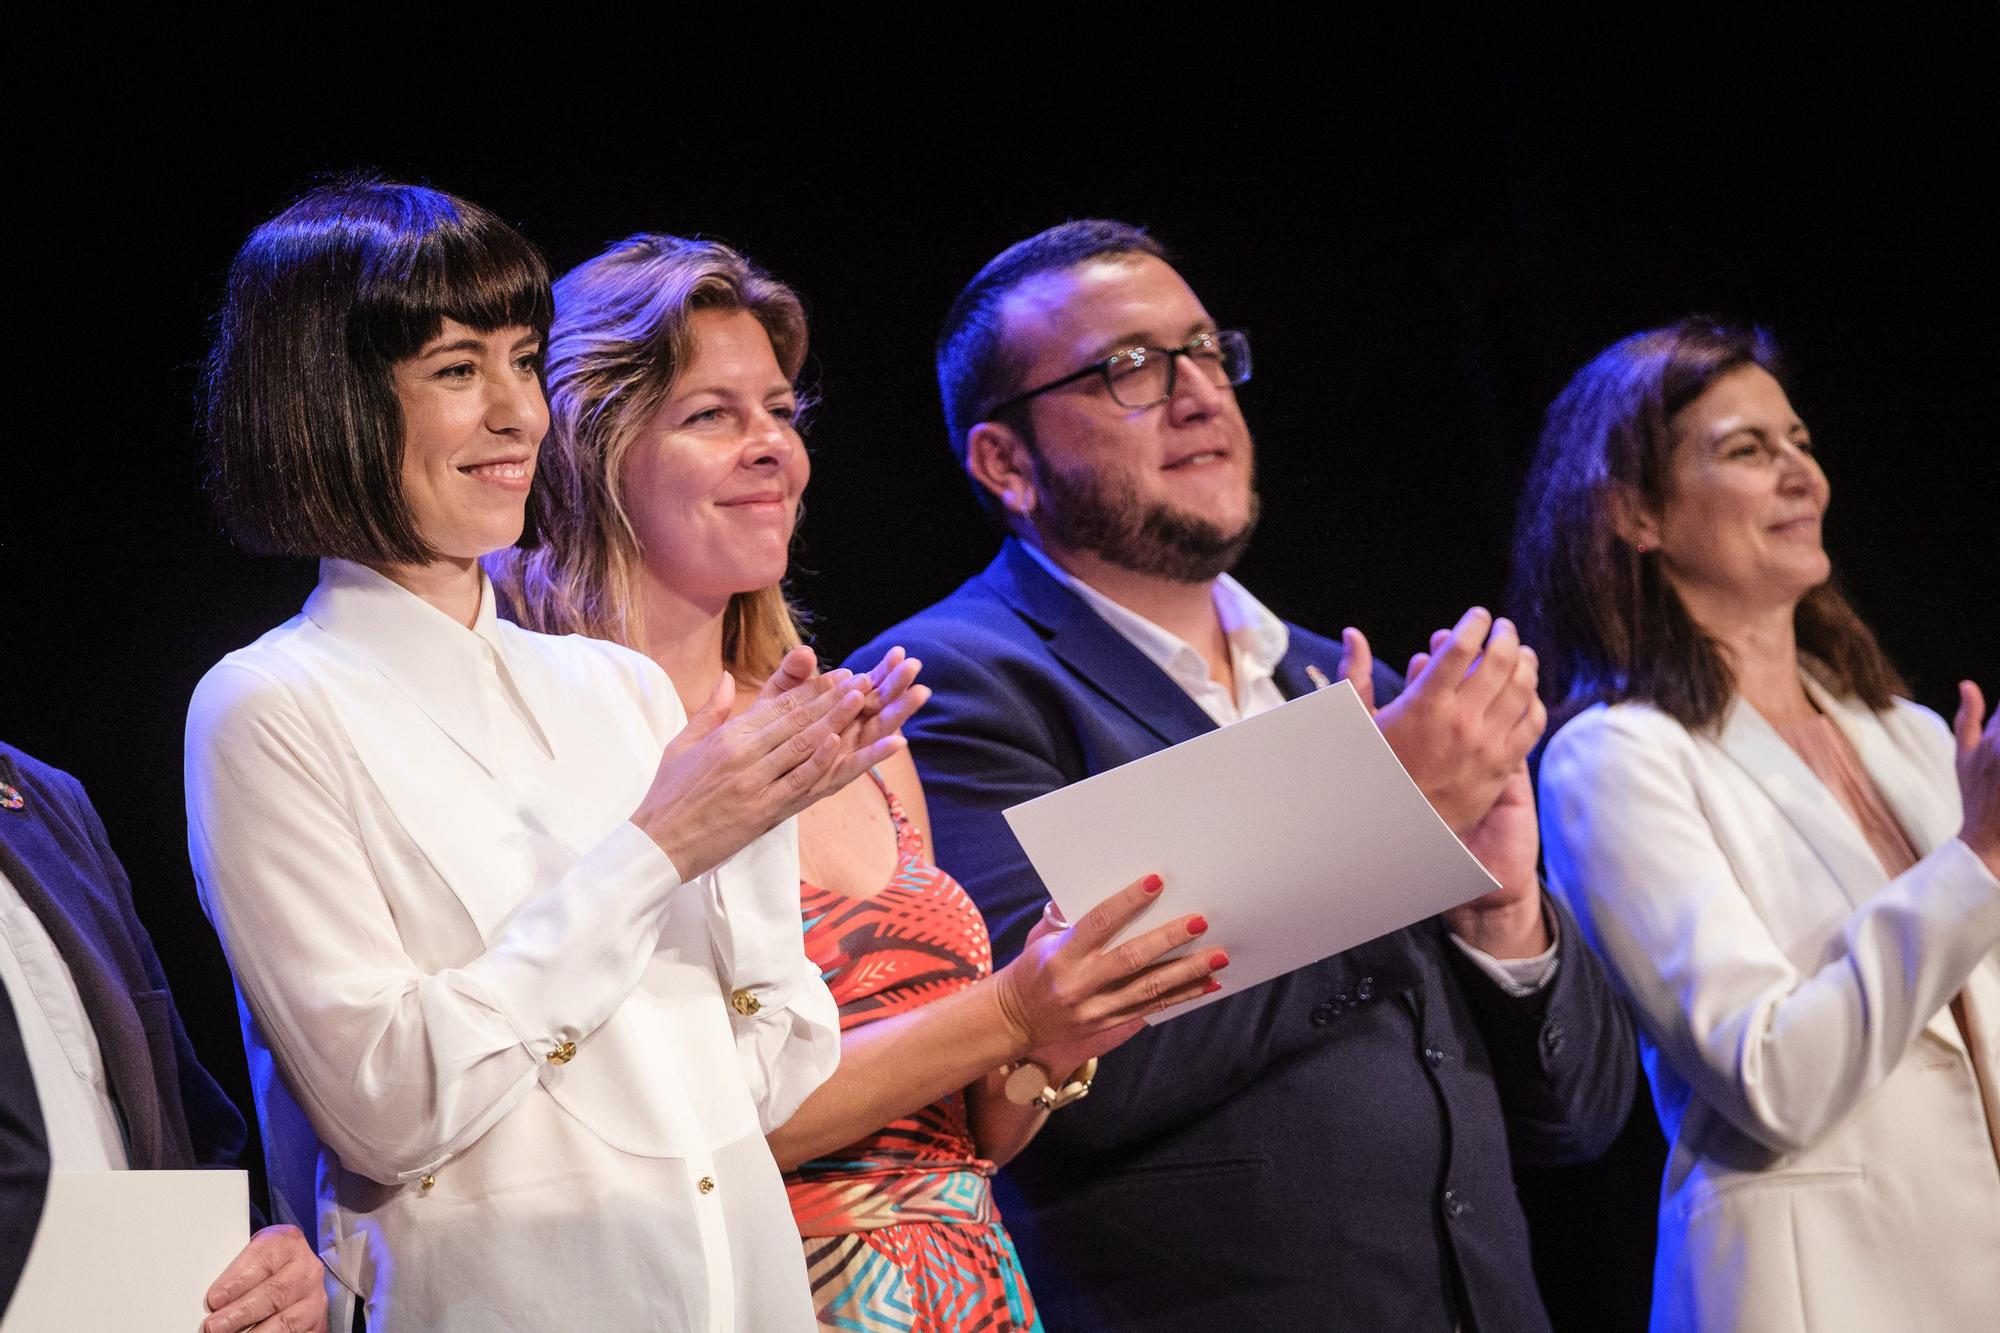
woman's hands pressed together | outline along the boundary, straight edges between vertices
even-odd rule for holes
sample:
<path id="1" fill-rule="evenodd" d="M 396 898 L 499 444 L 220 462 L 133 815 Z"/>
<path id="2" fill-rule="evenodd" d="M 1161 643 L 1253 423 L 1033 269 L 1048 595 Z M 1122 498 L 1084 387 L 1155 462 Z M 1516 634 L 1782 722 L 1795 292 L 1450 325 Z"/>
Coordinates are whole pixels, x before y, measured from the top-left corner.
<path id="1" fill-rule="evenodd" d="M 662 848 L 684 880 L 703 874 L 765 832 L 829 792 L 839 789 L 907 744 L 896 728 L 923 698 L 903 679 L 897 698 L 868 716 L 868 702 L 875 691 L 844 668 L 818 674 L 810 648 L 798 647 L 786 656 L 751 706 L 733 717 L 736 683 L 725 671 L 710 698 L 665 749 L 653 783 L 631 820 Z"/>
<path id="2" fill-rule="evenodd" d="M 908 657 L 901 646 L 892 646 L 879 663 L 855 683 L 867 692 L 859 718 L 850 731 L 851 742 L 857 750 L 865 748 L 894 733 L 930 699 L 931 688 L 916 683 L 921 667 L 920 659 Z"/>

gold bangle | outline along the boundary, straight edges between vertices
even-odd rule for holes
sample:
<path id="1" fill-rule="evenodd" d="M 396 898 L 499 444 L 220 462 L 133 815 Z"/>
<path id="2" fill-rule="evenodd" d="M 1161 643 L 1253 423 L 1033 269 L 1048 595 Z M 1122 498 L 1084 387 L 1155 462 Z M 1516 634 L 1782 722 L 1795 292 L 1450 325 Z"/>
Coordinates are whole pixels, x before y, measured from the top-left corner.
<path id="1" fill-rule="evenodd" d="M 1007 1070 L 1004 1087 L 1005 1095 L 1013 1103 L 1049 1111 L 1061 1108 L 1089 1094 L 1099 1062 L 1093 1057 L 1069 1075 L 1059 1087 L 1055 1086 L 1048 1070 L 1034 1061 L 1024 1060 Z"/>

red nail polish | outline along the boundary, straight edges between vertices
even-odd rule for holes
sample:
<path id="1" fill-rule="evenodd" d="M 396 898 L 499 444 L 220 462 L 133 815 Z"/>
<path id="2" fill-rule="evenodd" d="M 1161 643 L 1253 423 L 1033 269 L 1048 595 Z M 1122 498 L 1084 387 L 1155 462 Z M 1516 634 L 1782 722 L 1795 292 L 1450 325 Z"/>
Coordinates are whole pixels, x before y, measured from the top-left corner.
<path id="1" fill-rule="evenodd" d="M 1206 981 L 1204 988 L 1204 994 L 1212 994 L 1222 989 L 1221 982 L 1211 978 Z"/>
<path id="2" fill-rule="evenodd" d="M 1219 970 L 1227 966 L 1230 960 L 1226 952 L 1218 951 L 1210 955 L 1208 962 L 1211 970 Z"/>
<path id="3" fill-rule="evenodd" d="M 1157 894 L 1163 886 L 1163 879 L 1158 874 L 1150 874 L 1141 883 L 1142 892 L 1149 894 Z"/>
<path id="4" fill-rule="evenodd" d="M 1208 928 L 1208 924 L 1204 916 L 1196 915 L 1188 920 L 1187 927 L 1190 936 L 1198 936 L 1204 933 Z"/>

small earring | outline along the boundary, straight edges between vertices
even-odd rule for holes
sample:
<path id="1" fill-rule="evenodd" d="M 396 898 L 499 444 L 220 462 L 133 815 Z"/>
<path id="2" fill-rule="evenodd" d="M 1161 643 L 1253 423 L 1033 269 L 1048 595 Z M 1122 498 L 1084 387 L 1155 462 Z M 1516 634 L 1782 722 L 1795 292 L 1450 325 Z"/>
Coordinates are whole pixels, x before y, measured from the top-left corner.
<path id="1" fill-rule="evenodd" d="M 1638 554 L 1643 555 L 1648 554 L 1651 548 L 1646 543 L 1636 543 L 1636 550 Z"/>

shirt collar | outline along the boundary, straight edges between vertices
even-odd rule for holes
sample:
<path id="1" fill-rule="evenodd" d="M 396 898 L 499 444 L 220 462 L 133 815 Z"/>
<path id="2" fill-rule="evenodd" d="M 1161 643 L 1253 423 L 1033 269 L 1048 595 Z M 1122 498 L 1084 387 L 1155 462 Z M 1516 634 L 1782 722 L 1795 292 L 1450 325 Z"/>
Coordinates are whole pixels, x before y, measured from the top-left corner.
<path id="1" fill-rule="evenodd" d="M 1209 679 L 1208 665 L 1200 653 L 1183 639 L 1115 601 L 1061 567 L 1035 545 L 1023 541 L 1021 548 L 1058 582 L 1072 590 L 1124 638 L 1178 682 L 1200 684 Z M 1212 584 L 1212 595 L 1226 638 L 1240 663 L 1254 679 L 1272 676 L 1288 648 L 1289 632 L 1284 623 L 1229 574 L 1222 574 Z"/>
<path id="2" fill-rule="evenodd" d="M 304 607 L 305 617 L 331 636 L 359 650 L 440 728 L 490 773 L 496 770 L 496 751 L 483 681 L 495 673 L 518 707 L 522 717 L 546 747 L 547 728 L 541 726 L 509 666 L 505 633 L 497 618 L 492 586 L 482 570 L 479 609 L 470 630 L 377 571 L 358 563 L 330 558 L 320 561 L 320 581 Z"/>
<path id="3" fill-rule="evenodd" d="M 1229 574 L 1223 574 L 1215 581 L 1213 594 L 1225 634 L 1232 646 L 1262 675 L 1272 675 L 1289 649 L 1289 632 L 1284 622 Z"/>

